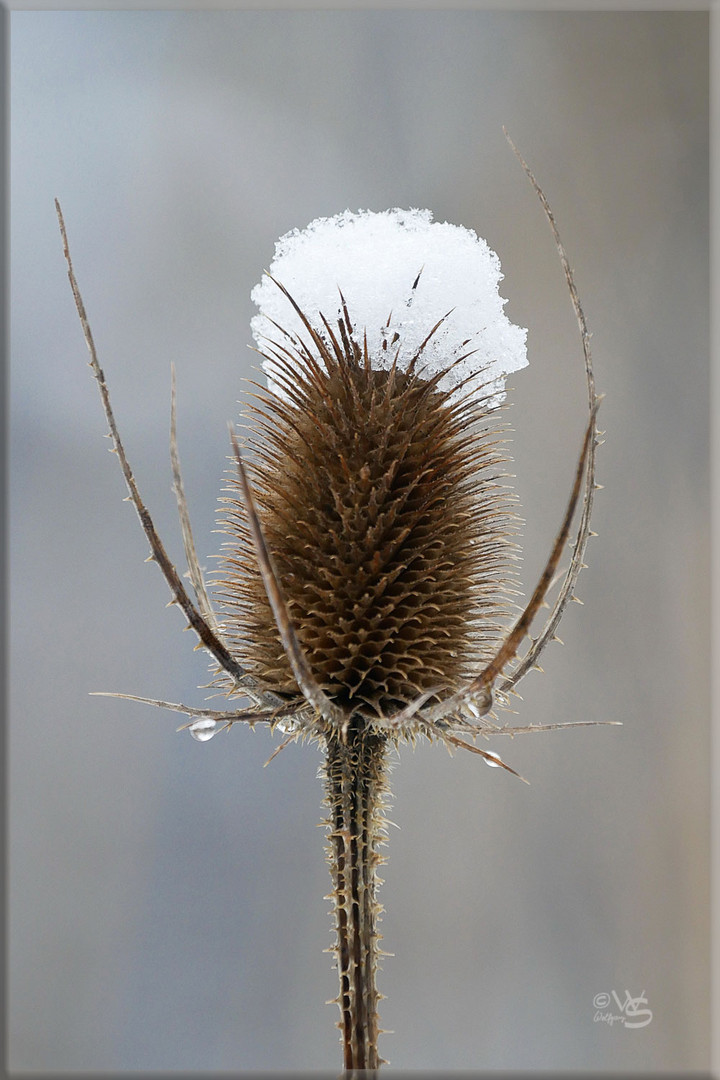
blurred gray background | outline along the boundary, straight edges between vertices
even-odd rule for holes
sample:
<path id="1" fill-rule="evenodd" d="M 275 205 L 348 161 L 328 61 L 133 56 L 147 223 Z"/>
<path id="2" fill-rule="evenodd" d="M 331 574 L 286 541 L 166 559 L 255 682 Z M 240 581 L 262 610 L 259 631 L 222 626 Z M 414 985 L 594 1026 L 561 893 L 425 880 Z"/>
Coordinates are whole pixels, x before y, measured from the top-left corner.
<path id="1" fill-rule="evenodd" d="M 104 436 L 106 429 L 65 273 L 52 200 L 62 200 L 78 274 L 131 463 L 173 559 L 182 558 L 167 456 L 170 362 L 177 366 L 180 451 L 201 559 L 219 549 L 214 517 L 243 378 L 251 374 L 249 295 L 282 232 L 344 209 L 418 206 L 477 230 L 501 256 L 508 316 L 529 329 L 530 367 L 513 378 L 513 455 L 524 519 L 523 585 L 532 589 L 560 521 L 586 417 L 579 335 L 544 215 L 501 133 L 506 125 L 547 191 L 570 253 L 591 329 L 607 444 L 600 450 L 596 529 L 578 591 L 586 606 L 572 605 L 539 673 L 526 678 L 517 723 L 615 719 L 625 725 L 495 740 L 493 747 L 532 782 L 528 787 L 473 757 L 427 746 L 402 750 L 397 763 L 382 928 L 390 957 L 381 978 L 384 1055 L 398 1068 L 685 1070 L 707 1068 L 709 1055 L 708 348 L 708 16 L 704 13 L 358 11 L 12 13 L 12 190 L 10 907 L 9 1066 L 32 1071 L 339 1069 L 335 992 L 322 831 L 317 747 L 291 747 L 262 769 L 278 738 L 237 728 L 203 746 L 174 731 L 181 717 L 87 694 L 105 688 L 201 704 L 208 670 L 154 565 Z M 653 1022 L 637 1031 L 594 1021 L 596 994 L 646 996 Z"/>

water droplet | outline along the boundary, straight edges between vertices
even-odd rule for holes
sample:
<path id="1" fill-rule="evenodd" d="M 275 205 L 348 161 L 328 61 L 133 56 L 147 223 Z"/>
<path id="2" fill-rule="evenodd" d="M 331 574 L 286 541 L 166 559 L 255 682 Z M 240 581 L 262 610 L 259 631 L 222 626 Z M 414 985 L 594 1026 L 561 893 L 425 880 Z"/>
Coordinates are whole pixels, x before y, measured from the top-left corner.
<path id="1" fill-rule="evenodd" d="M 201 742 L 209 741 L 225 725 L 220 721 L 213 720 L 209 718 L 205 718 L 197 720 L 190 725 L 189 730 L 193 738 Z"/>
<path id="2" fill-rule="evenodd" d="M 502 767 L 501 759 L 497 753 L 490 751 L 486 751 L 487 757 L 484 758 L 486 764 L 491 767 Z"/>

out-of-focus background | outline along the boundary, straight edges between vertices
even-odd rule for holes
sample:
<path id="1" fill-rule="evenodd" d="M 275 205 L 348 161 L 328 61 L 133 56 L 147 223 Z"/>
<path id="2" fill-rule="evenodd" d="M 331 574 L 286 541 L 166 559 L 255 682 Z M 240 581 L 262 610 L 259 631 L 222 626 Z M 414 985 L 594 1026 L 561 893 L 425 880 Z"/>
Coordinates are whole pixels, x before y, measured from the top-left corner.
<path id="1" fill-rule="evenodd" d="M 337 11 L 14 12 L 11 17 L 12 350 L 11 445 L 12 613 L 10 767 L 10 1067 L 30 1071 L 339 1069 L 330 941 L 317 748 L 291 747 L 262 769 L 278 739 L 238 728 L 203 745 L 174 730 L 182 718 L 87 692 L 112 689 L 201 705 L 208 670 L 154 566 L 113 457 L 66 277 L 52 199 L 62 199 L 79 278 L 131 463 L 173 559 L 183 560 L 167 458 L 170 363 L 177 367 L 180 449 L 201 559 L 219 550 L 214 517 L 244 377 L 252 375 L 249 296 L 282 232 L 344 209 L 416 206 L 478 231 L 501 256 L 510 319 L 529 328 L 530 367 L 515 376 L 510 408 L 517 487 L 525 517 L 523 583 L 532 589 L 562 516 L 585 421 L 585 394 L 577 329 L 547 223 L 501 132 L 505 124 L 545 187 L 563 231 L 591 327 L 607 444 L 600 450 L 596 528 L 575 604 L 537 672 L 526 679 L 516 724 L 610 718 L 625 725 L 533 735 L 492 743 L 532 786 L 467 755 L 426 746 L 401 751 L 396 767 L 383 925 L 388 957 L 381 978 L 384 1055 L 398 1068 L 686 1070 L 707 1068 L 709 1055 L 708 346 L 708 16 L 704 12 Z M 618 1001 L 643 995 L 653 1020 L 639 1028 L 596 1020 L 598 998 L 619 1016 Z"/>

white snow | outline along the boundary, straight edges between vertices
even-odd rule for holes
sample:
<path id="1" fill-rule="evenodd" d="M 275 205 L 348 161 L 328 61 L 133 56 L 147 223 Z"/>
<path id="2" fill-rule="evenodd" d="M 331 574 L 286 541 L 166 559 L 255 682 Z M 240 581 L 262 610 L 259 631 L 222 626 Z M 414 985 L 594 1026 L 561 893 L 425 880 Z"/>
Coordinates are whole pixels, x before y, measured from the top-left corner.
<path id="1" fill-rule="evenodd" d="M 445 368 L 466 353 L 473 353 L 453 368 L 440 385 L 450 386 L 473 375 L 467 386 L 496 406 L 504 399 L 505 376 L 527 365 L 525 330 L 510 323 L 503 310 L 506 301 L 499 296 L 498 286 L 502 276 L 498 257 L 474 231 L 447 223 L 433 222 L 431 211 L 394 209 L 378 213 L 346 211 L 334 217 L 316 219 L 303 230 L 292 230 L 279 240 L 268 272 L 288 290 L 315 330 L 322 333 L 321 312 L 335 330 L 341 311 L 340 290 L 344 296 L 357 341 L 366 330 L 372 366 L 388 369 L 400 345 L 399 366 L 406 366 L 438 320 L 449 315 L 422 351 L 420 371 L 428 375 Z M 309 344 L 309 337 L 293 308 L 276 284 L 266 274 L 250 295 L 259 309 L 250 326 L 261 351 L 272 341 L 282 341 L 282 335 L 272 321 Z M 263 367 L 274 390 L 272 360 L 264 360 Z M 422 270 L 416 290 L 411 288 Z"/>

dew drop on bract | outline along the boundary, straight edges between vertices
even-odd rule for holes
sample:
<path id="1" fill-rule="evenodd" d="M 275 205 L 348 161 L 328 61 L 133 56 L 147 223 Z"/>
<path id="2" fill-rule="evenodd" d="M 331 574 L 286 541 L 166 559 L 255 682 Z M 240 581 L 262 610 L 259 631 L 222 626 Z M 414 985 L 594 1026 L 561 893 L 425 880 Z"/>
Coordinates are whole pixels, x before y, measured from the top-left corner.
<path id="1" fill-rule="evenodd" d="M 209 741 L 223 726 L 222 722 L 213 720 L 209 718 L 205 718 L 197 720 L 189 726 L 189 730 L 193 738 L 201 742 Z"/>
<path id="2" fill-rule="evenodd" d="M 501 767 L 499 755 L 492 751 L 486 751 L 487 757 L 484 758 L 486 764 L 491 767 Z"/>

